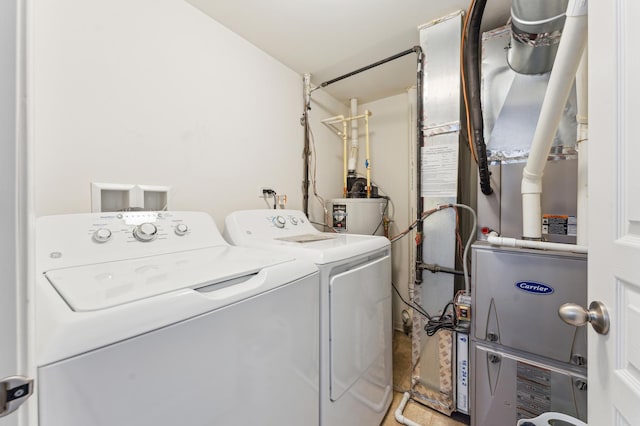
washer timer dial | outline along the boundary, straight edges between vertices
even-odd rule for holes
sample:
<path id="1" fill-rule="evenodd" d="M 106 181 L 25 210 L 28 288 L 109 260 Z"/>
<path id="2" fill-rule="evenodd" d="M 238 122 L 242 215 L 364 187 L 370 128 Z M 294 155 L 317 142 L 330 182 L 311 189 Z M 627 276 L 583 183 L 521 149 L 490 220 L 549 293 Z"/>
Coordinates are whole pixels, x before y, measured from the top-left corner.
<path id="1" fill-rule="evenodd" d="M 286 219 L 282 216 L 277 216 L 273 218 L 273 222 L 276 227 L 279 228 L 284 228 L 286 224 Z"/>
<path id="2" fill-rule="evenodd" d="M 180 223 L 176 225 L 175 229 L 175 233 L 179 236 L 184 236 L 189 230 L 188 226 L 187 225 L 183 223 Z"/>
<path id="3" fill-rule="evenodd" d="M 109 241 L 112 236 L 112 232 L 109 229 L 105 228 L 100 228 L 93 233 L 93 239 L 95 242 L 102 243 Z"/>
<path id="4" fill-rule="evenodd" d="M 133 235 L 138 241 L 145 242 L 149 242 L 154 240 L 157 236 L 158 228 L 152 223 L 146 222 L 136 226 L 133 230 Z"/>

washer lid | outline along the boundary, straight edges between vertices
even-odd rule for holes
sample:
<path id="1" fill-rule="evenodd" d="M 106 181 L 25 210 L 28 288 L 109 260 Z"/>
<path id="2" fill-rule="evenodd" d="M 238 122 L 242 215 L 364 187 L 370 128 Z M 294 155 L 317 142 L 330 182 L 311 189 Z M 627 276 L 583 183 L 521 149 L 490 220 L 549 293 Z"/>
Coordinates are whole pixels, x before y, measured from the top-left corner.
<path id="1" fill-rule="evenodd" d="M 290 257 L 274 256 L 268 252 L 225 246 L 213 247 L 161 255 L 54 270 L 44 273 L 47 279 L 66 302 L 75 311 L 95 311 L 185 288 L 200 288 L 218 284 L 233 284 L 243 277 L 250 277 L 266 267 L 290 261 Z"/>
<path id="2" fill-rule="evenodd" d="M 384 249 L 390 250 L 390 240 L 381 236 L 351 234 L 323 233 L 317 230 L 309 221 L 303 213 L 295 210 L 263 210 L 244 210 L 231 213 L 225 219 L 224 235 L 227 241 L 236 246 L 262 248 L 287 253 L 297 258 L 311 261 L 317 265 L 324 265 Z M 278 217 L 284 221 L 276 224 Z"/>
<path id="3" fill-rule="evenodd" d="M 376 252 L 383 249 L 389 249 L 390 243 L 387 238 L 379 236 L 371 236 L 352 234 L 337 234 L 317 233 L 318 237 L 325 235 L 329 237 L 314 240 L 300 241 L 295 240 L 305 236 L 297 236 L 281 238 L 269 238 L 248 236 L 240 241 L 233 241 L 240 246 L 274 250 L 281 253 L 286 253 L 299 259 L 304 259 L 320 265 L 338 262 L 368 253 Z"/>

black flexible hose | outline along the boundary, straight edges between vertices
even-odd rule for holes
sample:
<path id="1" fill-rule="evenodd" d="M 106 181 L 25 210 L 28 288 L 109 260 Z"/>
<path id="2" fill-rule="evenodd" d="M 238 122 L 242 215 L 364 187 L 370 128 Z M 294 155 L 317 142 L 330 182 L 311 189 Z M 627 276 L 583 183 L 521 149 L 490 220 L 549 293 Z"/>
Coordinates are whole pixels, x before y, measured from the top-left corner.
<path id="1" fill-rule="evenodd" d="M 464 56 L 467 82 L 466 87 L 467 87 L 471 120 L 472 136 L 474 142 L 478 163 L 480 187 L 483 194 L 488 195 L 493 193 L 490 182 L 490 174 L 488 166 L 486 147 L 483 134 L 483 118 L 481 100 L 480 67 L 479 60 L 479 49 L 480 27 L 487 0 L 476 0 L 471 12 L 467 29 L 467 34 L 465 35 L 466 45 L 464 48 Z"/>

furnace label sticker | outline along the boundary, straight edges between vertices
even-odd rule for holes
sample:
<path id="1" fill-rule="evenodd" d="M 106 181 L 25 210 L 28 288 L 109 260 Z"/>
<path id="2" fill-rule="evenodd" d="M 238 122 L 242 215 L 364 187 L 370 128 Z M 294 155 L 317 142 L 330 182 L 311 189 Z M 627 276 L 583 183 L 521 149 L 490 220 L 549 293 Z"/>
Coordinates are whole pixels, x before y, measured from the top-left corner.
<path id="1" fill-rule="evenodd" d="M 457 197 L 458 151 L 458 144 L 432 145 L 423 147 L 421 152 L 422 164 L 422 178 L 421 182 L 422 188 L 422 197 Z"/>
<path id="2" fill-rule="evenodd" d="M 563 215 L 558 215 L 544 214 L 542 220 L 542 233 L 548 235 L 554 235 L 577 236 L 577 222 L 575 216 Z"/>
<path id="3" fill-rule="evenodd" d="M 516 416 L 518 420 L 524 418 L 530 418 L 552 410 L 551 376 L 551 372 L 547 369 L 539 367 L 519 361 L 517 364 L 516 399 Z"/>

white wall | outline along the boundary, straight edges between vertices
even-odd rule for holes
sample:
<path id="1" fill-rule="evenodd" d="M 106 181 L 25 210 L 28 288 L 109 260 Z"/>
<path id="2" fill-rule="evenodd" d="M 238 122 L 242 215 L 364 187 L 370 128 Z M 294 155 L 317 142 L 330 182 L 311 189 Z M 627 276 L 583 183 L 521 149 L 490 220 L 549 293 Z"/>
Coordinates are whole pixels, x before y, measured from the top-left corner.
<path id="1" fill-rule="evenodd" d="M 37 215 L 90 212 L 90 182 L 131 183 L 171 186 L 171 210 L 202 210 L 211 213 L 221 229 L 225 215 L 236 209 L 267 207 L 257 195 L 259 186 L 269 185 L 288 197 L 288 208 L 302 209 L 303 153 L 304 133 L 300 121 L 303 110 L 302 77 L 182 0 L 114 0 L 107 2 L 97 0 L 33 2 L 32 47 L 33 96 Z M 371 121 L 372 179 L 393 199 L 392 235 L 408 226 L 408 159 L 409 107 L 406 93 L 362 106 L 374 112 Z M 338 114 L 348 115 L 347 100 L 343 104 L 319 90 L 313 92 L 310 114 L 318 195 L 325 199 L 342 197 L 342 142 L 319 121 Z M 407 240 L 394 245 L 394 279 L 406 296 Z M 310 188 L 309 213 L 314 222 L 324 222 L 323 207 Z M 396 301 L 395 327 L 401 327 L 400 306 Z"/>
<path id="2" fill-rule="evenodd" d="M 312 154 L 311 158 L 310 177 L 312 183 L 309 190 L 309 204 L 310 218 L 316 223 L 326 224 L 326 220 L 324 208 L 324 201 L 333 198 L 342 197 L 343 185 L 343 149 L 342 139 L 321 122 L 321 120 L 339 115 L 349 116 L 349 112 L 346 103 L 340 103 L 326 94 L 321 90 L 317 90 L 312 93 L 311 109 L 309 113 L 311 136 L 311 148 Z M 314 180 L 317 196 L 314 195 Z M 326 231 L 324 227 L 318 228 Z"/>
<path id="3" fill-rule="evenodd" d="M 360 113 L 367 109 L 373 113 L 370 119 L 370 155 L 372 180 L 379 188 L 381 193 L 390 197 L 392 202 L 389 212 L 392 220 L 389 235 L 394 236 L 405 230 L 414 219 L 410 213 L 411 194 L 410 185 L 412 172 L 409 167 L 410 150 L 415 149 L 412 145 L 413 139 L 411 133 L 416 131 L 415 126 L 411 119 L 411 110 L 409 96 L 405 93 L 359 106 Z M 404 298 L 408 301 L 408 285 L 413 265 L 410 260 L 410 254 L 414 248 L 412 237 L 408 235 L 392 245 L 392 280 Z M 409 311 L 394 291 L 393 296 L 393 321 L 395 329 L 402 329 L 402 309 Z M 365 174 L 364 160 L 365 154 L 364 136 L 360 144 L 360 159 L 357 172 Z M 361 124 L 359 133 L 364 135 L 364 126 Z M 415 90 L 410 93 L 415 96 Z"/>
<path id="4" fill-rule="evenodd" d="M 257 194 L 259 186 L 270 185 L 280 194 L 288 195 L 288 208 L 301 209 L 303 177 L 302 77 L 211 19 L 182 0 L 60 0 L 53 2 L 34 2 L 31 57 L 34 80 L 34 134 L 36 158 L 36 215 L 90 212 L 90 182 L 131 183 L 171 186 L 171 208 L 177 210 L 201 210 L 211 212 L 220 228 L 226 214 L 237 209 L 267 207 Z M 320 96 L 327 111 L 342 107 L 336 101 L 326 96 Z M 339 147 L 323 146 L 322 158 L 333 159 Z"/>

